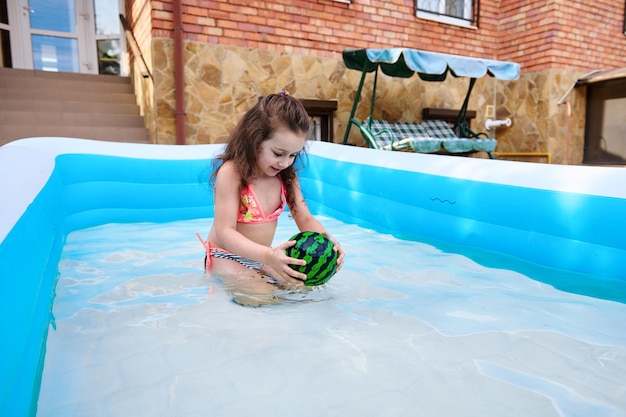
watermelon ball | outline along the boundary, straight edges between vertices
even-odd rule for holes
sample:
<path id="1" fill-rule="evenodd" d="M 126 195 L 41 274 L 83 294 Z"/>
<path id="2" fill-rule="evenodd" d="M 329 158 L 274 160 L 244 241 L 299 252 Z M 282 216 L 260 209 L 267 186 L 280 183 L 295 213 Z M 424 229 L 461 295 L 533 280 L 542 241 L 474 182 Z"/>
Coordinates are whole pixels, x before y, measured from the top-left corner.
<path id="1" fill-rule="evenodd" d="M 336 272 L 338 254 L 334 249 L 334 243 L 325 235 L 321 233 L 311 231 L 301 232 L 291 237 L 290 240 L 295 240 L 296 244 L 285 251 L 289 257 L 306 260 L 307 264 L 302 266 L 290 264 L 290 267 L 299 272 L 306 274 L 307 278 L 303 283 L 307 286 L 319 286 L 329 281 Z"/>

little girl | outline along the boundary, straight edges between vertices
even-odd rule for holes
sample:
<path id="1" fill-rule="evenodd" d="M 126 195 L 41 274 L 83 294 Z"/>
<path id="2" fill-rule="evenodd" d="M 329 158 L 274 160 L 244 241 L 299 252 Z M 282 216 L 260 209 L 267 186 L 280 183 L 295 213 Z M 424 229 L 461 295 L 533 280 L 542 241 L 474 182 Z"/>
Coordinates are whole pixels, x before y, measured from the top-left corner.
<path id="1" fill-rule="evenodd" d="M 246 113 L 231 135 L 224 152 L 216 161 L 216 168 L 211 177 L 214 184 L 214 221 L 205 244 L 207 271 L 224 281 L 232 291 L 254 296 L 271 294 L 276 290 L 275 283 L 300 284 L 307 276 L 292 269 L 288 264 L 305 265 L 306 261 L 288 257 L 285 250 L 294 245 L 296 241 L 288 241 L 271 248 L 277 225 L 277 219 L 287 205 L 299 231 L 317 231 L 328 235 L 324 227 L 310 212 L 304 200 L 293 163 L 303 153 L 310 124 L 310 119 L 301 102 L 284 92 L 280 94 L 273 94 L 265 97 Z M 339 244 L 330 236 L 338 253 L 338 270 L 342 266 L 344 254 Z"/>

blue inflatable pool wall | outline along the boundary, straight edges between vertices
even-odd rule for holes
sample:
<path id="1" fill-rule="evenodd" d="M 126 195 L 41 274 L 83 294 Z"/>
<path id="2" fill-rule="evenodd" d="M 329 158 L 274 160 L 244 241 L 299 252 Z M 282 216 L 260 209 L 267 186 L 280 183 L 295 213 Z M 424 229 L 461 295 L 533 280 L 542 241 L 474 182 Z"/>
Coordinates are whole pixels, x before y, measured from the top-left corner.
<path id="1" fill-rule="evenodd" d="M 299 176 L 311 211 L 407 239 L 428 241 L 444 249 L 464 252 L 484 263 L 502 267 L 502 259 L 522 268 L 549 268 L 554 276 L 567 273 L 566 290 L 599 287 L 597 295 L 623 301 L 625 292 L 626 232 L 626 170 L 619 168 L 561 166 L 445 156 L 387 152 L 316 142 L 310 144 L 305 166 Z M 4 416 L 34 416 L 51 312 L 58 261 L 66 235 L 73 230 L 113 222 L 162 222 L 212 216 L 212 194 L 208 182 L 211 158 L 222 150 L 221 145 L 173 146 L 122 144 L 58 138 L 34 138 L 14 142 L 0 148 L 0 270 L 1 324 L 5 334 L 0 361 L 0 414 Z"/>

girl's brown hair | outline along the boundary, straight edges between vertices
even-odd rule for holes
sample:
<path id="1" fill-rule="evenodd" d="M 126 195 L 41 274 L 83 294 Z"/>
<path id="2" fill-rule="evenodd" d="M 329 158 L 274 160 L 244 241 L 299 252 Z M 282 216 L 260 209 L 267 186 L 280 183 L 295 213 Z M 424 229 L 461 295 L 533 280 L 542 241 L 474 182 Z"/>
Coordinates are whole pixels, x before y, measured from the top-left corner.
<path id="1" fill-rule="evenodd" d="M 285 93 L 268 95 L 259 100 L 257 104 L 245 114 L 230 136 L 224 152 L 215 159 L 215 168 L 211 177 L 213 184 L 219 168 L 223 162 L 232 160 L 239 171 L 241 178 L 240 188 L 246 186 L 254 177 L 256 166 L 257 156 L 261 143 L 269 138 L 272 133 L 280 126 L 284 126 L 297 133 L 307 133 L 310 127 L 310 118 L 301 102 Z M 283 170 L 279 174 L 285 186 L 287 202 L 291 208 L 295 207 L 295 193 L 294 189 L 297 176 L 294 166 L 302 156 L 302 151 L 296 157 L 295 163 Z"/>

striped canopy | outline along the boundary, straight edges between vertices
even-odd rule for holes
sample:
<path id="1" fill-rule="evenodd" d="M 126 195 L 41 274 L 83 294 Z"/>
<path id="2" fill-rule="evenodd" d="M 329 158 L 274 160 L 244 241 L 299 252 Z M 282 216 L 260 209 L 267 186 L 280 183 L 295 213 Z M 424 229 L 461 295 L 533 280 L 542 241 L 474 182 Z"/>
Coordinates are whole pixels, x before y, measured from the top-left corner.
<path id="1" fill-rule="evenodd" d="M 347 50 L 343 51 L 343 59 L 346 66 L 351 69 L 368 72 L 374 72 L 379 65 L 384 74 L 390 76 L 408 78 L 417 73 L 421 79 L 431 81 L 444 81 L 449 71 L 454 77 L 463 77 L 478 78 L 487 75 L 504 80 L 516 80 L 520 74 L 520 65 L 516 63 L 432 52 L 401 48 L 389 48 L 387 49 L 369 49 Z"/>

